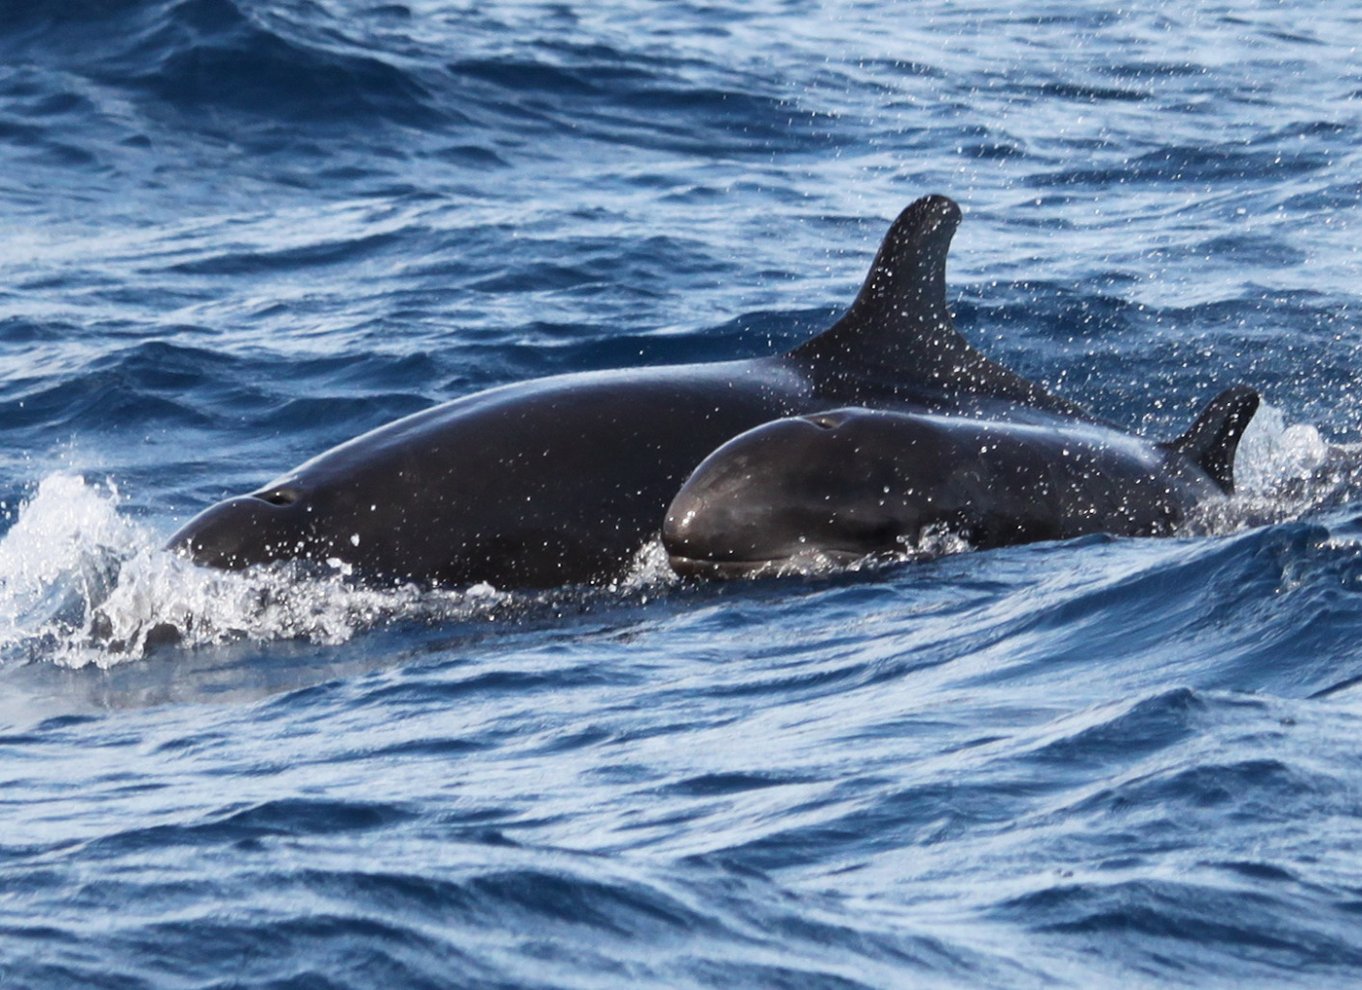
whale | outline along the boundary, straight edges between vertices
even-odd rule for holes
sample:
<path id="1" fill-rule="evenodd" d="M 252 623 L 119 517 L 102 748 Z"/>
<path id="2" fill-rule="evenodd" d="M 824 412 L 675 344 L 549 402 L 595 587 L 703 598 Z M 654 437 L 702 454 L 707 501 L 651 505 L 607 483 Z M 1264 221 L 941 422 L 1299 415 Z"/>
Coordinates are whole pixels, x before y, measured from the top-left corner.
<path id="1" fill-rule="evenodd" d="M 1017 413 L 1090 419 L 1082 409 L 985 356 L 955 329 L 946 296 L 946 256 L 963 214 L 949 196 L 927 195 L 908 205 L 889 226 L 855 299 L 833 325 L 787 352 L 744 360 L 580 372 L 514 383 L 464 396 L 402 418 L 332 448 L 256 488 L 205 508 L 170 537 L 166 547 L 204 566 L 234 570 L 289 561 L 339 570 L 361 581 L 533 588 L 611 580 L 626 570 L 637 551 L 656 536 L 665 508 L 694 466 L 724 442 L 767 421 L 848 405 L 976 416 L 1004 407 Z"/>
<path id="2" fill-rule="evenodd" d="M 1151 442 L 1098 422 L 1056 417 L 1050 422 L 850 408 L 781 419 L 750 430 L 719 447 L 698 466 L 669 504 L 661 535 L 672 568 L 682 576 L 726 578 L 818 570 L 872 558 L 923 558 L 968 547 L 983 549 L 1102 533 L 1118 536 L 1153 536 L 1173 534 L 1197 505 L 1233 494 L 1233 463 L 1240 438 L 1260 403 L 1257 392 L 1238 385 L 1215 397 L 1186 432 L 1170 442 Z"/>

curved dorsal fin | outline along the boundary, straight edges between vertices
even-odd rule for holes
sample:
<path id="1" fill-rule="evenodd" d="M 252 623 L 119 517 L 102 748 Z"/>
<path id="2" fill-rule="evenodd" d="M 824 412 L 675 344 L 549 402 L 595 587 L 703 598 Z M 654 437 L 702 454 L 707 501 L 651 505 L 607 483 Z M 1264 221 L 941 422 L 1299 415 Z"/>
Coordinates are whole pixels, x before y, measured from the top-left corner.
<path id="1" fill-rule="evenodd" d="M 1180 454 L 1199 466 L 1227 495 L 1234 492 L 1233 466 L 1238 445 L 1260 402 L 1258 392 L 1246 386 L 1238 385 L 1224 391 L 1211 401 L 1186 432 L 1176 439 L 1161 445 L 1164 449 Z"/>
<path id="2" fill-rule="evenodd" d="M 829 329 L 793 352 L 810 358 L 833 357 L 868 365 L 899 364 L 915 351 L 932 352 L 967 344 L 955 331 L 946 302 L 945 268 L 949 247 L 962 215 L 957 203 L 943 195 L 926 195 L 903 210 L 887 231 L 857 297 L 843 316 Z"/>
<path id="3" fill-rule="evenodd" d="M 927 195 L 910 204 L 890 226 L 857 297 L 843 316 L 828 330 L 791 351 L 792 356 L 808 361 L 822 375 L 868 374 L 903 389 L 947 394 L 962 393 L 1013 400 L 1037 407 L 1081 413 L 1079 409 L 982 355 L 955 330 L 946 299 L 946 262 L 950 244 L 963 215 L 957 203 L 943 195 Z"/>

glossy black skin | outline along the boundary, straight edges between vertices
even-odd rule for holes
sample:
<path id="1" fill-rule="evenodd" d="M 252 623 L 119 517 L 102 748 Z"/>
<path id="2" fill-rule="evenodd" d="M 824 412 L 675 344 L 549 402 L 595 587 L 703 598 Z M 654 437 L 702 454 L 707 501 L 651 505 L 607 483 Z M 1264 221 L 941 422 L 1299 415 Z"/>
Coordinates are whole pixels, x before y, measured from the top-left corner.
<path id="1" fill-rule="evenodd" d="M 467 396 L 395 422 L 329 450 L 255 491 L 208 508 L 171 537 L 169 546 L 208 566 L 238 568 L 285 559 L 343 562 L 363 577 L 455 584 L 485 581 L 501 587 L 554 585 L 607 579 L 626 568 L 632 556 L 656 531 L 667 504 L 693 467 L 726 440 L 766 421 L 846 404 L 967 411 L 999 400 L 1024 408 L 1083 413 L 983 356 L 954 331 L 945 298 L 946 257 L 961 211 L 948 197 L 927 196 L 910 205 L 891 226 L 856 299 L 836 325 L 787 354 L 746 361 L 580 373 L 519 383 Z"/>
<path id="2" fill-rule="evenodd" d="M 1098 533 L 1140 536 L 1169 534 L 1197 502 L 1226 495 L 1223 488 L 1192 461 L 1167 445 L 1153 444 L 1099 424 L 1037 414 L 1005 421 L 849 408 L 767 423 L 723 445 L 700 464 L 667 508 L 662 537 L 674 569 L 685 575 L 726 577 L 778 571 L 818 555 L 840 564 L 872 555 L 902 553 L 933 533 L 952 533 L 979 549 Z"/>
<path id="3" fill-rule="evenodd" d="M 809 407 L 814 400 L 809 381 L 777 360 L 562 376 L 490 390 L 408 417 L 340 445 L 251 493 L 208 508 L 171 539 L 172 546 L 190 546 L 196 562 L 233 569 L 285 558 L 338 559 L 370 576 L 457 584 L 486 580 L 499 586 L 546 586 L 596 579 L 618 570 L 657 527 L 662 510 L 690 469 L 720 442 L 758 423 Z"/>

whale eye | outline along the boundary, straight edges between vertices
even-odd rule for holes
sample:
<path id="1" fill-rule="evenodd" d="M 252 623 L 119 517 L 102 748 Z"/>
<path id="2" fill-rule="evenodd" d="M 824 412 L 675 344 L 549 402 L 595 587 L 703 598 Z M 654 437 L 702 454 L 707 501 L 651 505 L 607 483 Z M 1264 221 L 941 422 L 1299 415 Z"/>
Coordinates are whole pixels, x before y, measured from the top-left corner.
<path id="1" fill-rule="evenodd" d="M 834 429 L 837 423 L 834 417 L 827 415 L 819 415 L 811 417 L 812 423 L 821 429 L 828 430 Z"/>
<path id="2" fill-rule="evenodd" d="M 299 499 L 299 492 L 292 488 L 280 488 L 255 496 L 263 501 L 276 506 L 284 506 L 293 504 Z"/>

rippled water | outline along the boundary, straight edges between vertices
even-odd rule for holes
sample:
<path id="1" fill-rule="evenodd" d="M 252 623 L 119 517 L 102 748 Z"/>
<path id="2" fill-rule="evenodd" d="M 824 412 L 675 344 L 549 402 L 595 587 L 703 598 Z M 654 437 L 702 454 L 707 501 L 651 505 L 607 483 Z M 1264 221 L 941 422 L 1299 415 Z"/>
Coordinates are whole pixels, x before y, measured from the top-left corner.
<path id="1" fill-rule="evenodd" d="M 1038 3 L 462 4 L 307 0 L 10 0 L 0 6 L 0 502 L 0 985 L 19 987 L 1155 986 L 1342 985 L 1362 978 L 1362 694 L 1358 225 L 1362 186 L 1362 18 L 1351 5 Z M 196 571 L 158 547 L 194 511 L 384 421 L 481 388 L 563 371 L 753 356 L 794 346 L 850 301 L 888 220 L 918 194 L 951 194 L 967 211 L 951 255 L 951 299 L 961 331 L 998 359 L 1139 433 L 1172 436 L 1218 388 L 1246 381 L 1268 401 L 1244 442 L 1237 500 L 1168 541 L 1085 539 L 835 574 L 708 586 L 677 584 L 648 546 L 611 587 L 527 593 L 490 588 L 375 590 L 285 571 L 246 577 Z"/>

